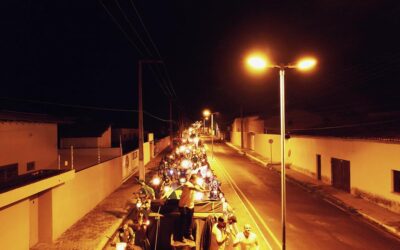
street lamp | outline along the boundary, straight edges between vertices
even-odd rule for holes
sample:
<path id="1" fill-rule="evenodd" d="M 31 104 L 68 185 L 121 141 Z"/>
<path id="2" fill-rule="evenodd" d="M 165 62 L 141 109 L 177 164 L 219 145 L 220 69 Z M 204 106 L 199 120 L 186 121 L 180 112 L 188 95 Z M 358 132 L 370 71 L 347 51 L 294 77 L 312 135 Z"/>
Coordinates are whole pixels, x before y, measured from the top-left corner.
<path id="1" fill-rule="evenodd" d="M 142 91 L 142 65 L 145 64 L 164 63 L 160 60 L 139 60 L 138 67 L 138 117 L 139 115 L 138 122 L 138 133 L 139 155 L 139 180 L 145 181 L 145 169 L 143 159 L 144 159 L 143 146 L 144 141 L 143 122 L 143 112 Z"/>
<path id="2" fill-rule="evenodd" d="M 262 53 L 255 53 L 246 58 L 246 65 L 249 70 L 253 73 L 258 74 L 263 73 L 268 68 L 279 68 L 280 84 L 280 108 L 281 142 L 281 209 L 282 231 L 282 249 L 285 250 L 286 248 L 286 195 L 285 172 L 285 69 L 293 68 L 304 71 L 312 69 L 317 63 L 316 59 L 309 57 L 299 60 L 297 64 L 287 64 L 289 65 L 282 64 L 278 65 L 270 64 L 266 56 Z"/>
<path id="3" fill-rule="evenodd" d="M 211 116 L 211 138 L 212 142 L 211 153 L 211 157 L 213 160 L 213 148 L 214 134 L 213 119 L 213 115 L 215 114 L 219 114 L 219 112 L 211 112 L 210 110 L 206 109 L 203 111 L 203 115 L 205 118 L 209 118 L 207 117 Z"/>

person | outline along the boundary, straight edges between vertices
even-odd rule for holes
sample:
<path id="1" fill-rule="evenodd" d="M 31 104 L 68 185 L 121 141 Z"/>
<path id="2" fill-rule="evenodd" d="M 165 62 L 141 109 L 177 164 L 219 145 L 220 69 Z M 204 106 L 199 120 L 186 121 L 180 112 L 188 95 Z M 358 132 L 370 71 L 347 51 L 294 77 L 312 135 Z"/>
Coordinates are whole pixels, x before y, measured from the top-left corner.
<path id="1" fill-rule="evenodd" d="M 191 175 L 188 181 L 183 185 L 182 192 L 178 205 L 180 214 L 181 230 L 179 238 L 178 236 L 178 241 L 186 242 L 187 239 L 194 240 L 194 238 L 191 232 L 192 222 L 194 210 L 195 192 L 207 192 L 207 190 L 201 188 L 196 184 L 197 179 L 197 175 Z"/>
<path id="2" fill-rule="evenodd" d="M 125 223 L 122 227 L 118 229 L 118 232 L 119 242 L 125 242 L 129 244 L 130 243 L 134 242 L 135 237 L 134 233 L 132 229 L 128 224 L 129 223 Z"/>
<path id="3" fill-rule="evenodd" d="M 229 232 L 233 235 L 237 235 L 239 232 L 237 225 L 237 219 L 235 215 L 229 215 L 228 218 Z"/>
<path id="4" fill-rule="evenodd" d="M 239 245 L 240 246 L 240 250 L 259 250 L 259 246 L 257 238 L 257 236 L 255 233 L 251 232 L 251 226 L 248 224 L 246 224 L 245 223 L 243 232 L 239 232 L 236 236 L 233 245 L 235 247 Z"/>
<path id="5" fill-rule="evenodd" d="M 218 218 L 217 223 L 214 224 L 212 228 L 212 232 L 209 250 L 225 250 L 226 244 L 229 239 L 229 232 L 226 231 L 226 223 L 223 217 L 222 216 Z"/>
<path id="6" fill-rule="evenodd" d="M 154 198 L 155 200 L 155 193 L 154 189 L 146 184 L 143 180 L 139 180 L 140 186 L 141 184 L 140 192 L 146 195 L 146 197 L 147 197 L 153 200 Z"/>

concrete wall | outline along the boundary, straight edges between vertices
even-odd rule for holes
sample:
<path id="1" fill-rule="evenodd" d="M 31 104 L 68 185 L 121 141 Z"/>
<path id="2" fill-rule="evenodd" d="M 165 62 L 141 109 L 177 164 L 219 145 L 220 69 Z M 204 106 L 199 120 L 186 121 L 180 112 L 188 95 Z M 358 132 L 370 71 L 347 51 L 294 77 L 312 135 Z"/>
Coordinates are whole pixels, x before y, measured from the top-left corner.
<path id="1" fill-rule="evenodd" d="M 8 206 L 0 209 L 0 241 L 1 249 L 7 249 L 24 250 L 29 249 L 30 229 L 29 220 L 30 222 L 29 211 L 29 201 L 26 199 L 16 203 L 11 206 Z"/>
<path id="2" fill-rule="evenodd" d="M 99 147 L 104 148 L 110 148 L 111 146 L 111 127 L 108 127 L 107 129 L 101 136 L 97 137 L 88 137 L 66 138 L 61 138 L 60 141 L 60 147 L 66 149 L 66 148 L 70 148 L 72 146 L 75 148 L 95 148 Z"/>
<path id="3" fill-rule="evenodd" d="M 137 161 L 137 150 L 127 154 L 77 172 L 72 171 L 62 174 L 74 177 L 72 178 L 67 178 L 64 184 L 53 186 L 45 190 L 40 189 L 40 192 L 34 192 L 26 198 L 0 208 L 0 241 L 1 249 L 8 249 L 25 250 L 39 242 L 49 242 L 53 241 L 80 219 L 117 188 L 130 176 L 136 173 L 138 164 Z M 150 144 L 145 142 L 144 151 L 144 164 L 148 163 L 151 159 Z M 158 144 L 160 152 L 168 145 L 169 137 L 161 139 Z M 125 162 L 127 158 L 129 162 L 127 168 Z M 61 177 L 51 177 L 56 179 Z M 36 183 L 31 185 L 39 185 Z"/>
<path id="4" fill-rule="evenodd" d="M 368 141 L 344 139 L 303 137 L 298 137 L 289 139 L 288 148 L 290 155 L 289 160 L 294 168 L 298 170 L 309 174 L 310 176 L 314 176 L 316 172 L 316 155 L 321 154 L 321 173 L 324 182 L 331 184 L 331 158 L 336 158 L 350 161 L 350 177 L 351 192 L 362 197 L 370 200 L 397 212 L 400 212 L 400 195 L 393 192 L 393 180 L 392 171 L 396 170 L 400 171 L 400 160 L 399 156 L 400 148 L 399 144 L 388 143 L 373 141 Z"/>
<path id="5" fill-rule="evenodd" d="M 0 122 L 0 166 L 16 163 L 18 163 L 18 174 L 23 174 L 27 172 L 27 163 L 34 161 L 36 170 L 40 169 L 57 168 L 57 124 L 39 123 L 5 122 Z"/>
<path id="6" fill-rule="evenodd" d="M 333 138 L 311 137 L 301 136 L 293 136 L 287 141 L 285 155 L 287 164 L 294 169 L 310 176 L 316 178 L 316 158 L 317 154 L 321 155 L 321 169 L 322 181 L 330 185 L 332 180 L 331 171 L 331 159 L 336 158 L 350 161 L 350 177 L 351 193 L 357 195 L 386 207 L 396 212 L 400 212 L 400 195 L 393 192 L 393 170 L 400 170 L 400 144 L 389 143 L 374 141 Z M 255 134 L 255 152 L 265 157 L 270 161 L 272 151 L 272 163 L 280 163 L 280 135 L 260 134 Z M 231 141 L 235 146 L 240 146 L 240 132 L 232 132 L 231 137 Z M 245 143 L 245 148 L 250 149 L 249 143 Z M 248 133 L 244 133 L 244 138 L 246 139 Z M 272 145 L 268 141 L 273 140 Z"/>
<path id="7" fill-rule="evenodd" d="M 159 140 L 155 143 L 155 155 L 156 155 L 161 152 L 169 146 L 171 145 L 171 138 L 168 136 Z"/>
<path id="8" fill-rule="evenodd" d="M 83 137 L 81 138 L 61 138 L 60 141 L 60 148 L 62 148 L 66 149 L 71 147 L 71 145 L 75 148 L 97 148 L 98 142 L 98 138 L 96 137 Z"/>
<path id="9" fill-rule="evenodd" d="M 108 161 L 76 173 L 76 178 L 65 184 L 52 189 L 52 201 L 53 231 L 52 236 L 53 240 L 60 236 L 61 234 L 92 209 L 101 201 L 122 184 L 122 176 L 121 159 L 119 156 L 118 158 Z"/>
<path id="10" fill-rule="evenodd" d="M 110 148 L 111 146 L 111 126 L 109 126 L 107 130 L 104 132 L 100 138 L 98 138 L 98 143 L 99 147 L 106 148 Z"/>
<path id="11" fill-rule="evenodd" d="M 99 164 L 99 161 L 102 162 L 121 156 L 121 152 L 120 148 L 73 148 L 73 157 L 74 169 L 79 170 L 98 164 Z M 60 149 L 58 150 L 60 157 L 60 169 L 71 169 L 71 149 Z"/>
<path id="12" fill-rule="evenodd" d="M 139 162 L 138 154 L 139 154 L 138 150 L 136 150 L 134 151 L 129 153 L 122 156 L 122 176 L 123 180 L 125 180 L 129 178 L 138 168 Z"/>
<path id="13" fill-rule="evenodd" d="M 264 132 L 264 121 L 258 118 L 260 117 L 256 116 L 252 116 L 250 117 L 244 117 L 243 120 L 243 131 L 247 132 L 262 133 Z M 235 132 L 240 132 L 241 130 L 241 118 L 236 118 L 233 123 L 232 126 L 232 131 Z"/>

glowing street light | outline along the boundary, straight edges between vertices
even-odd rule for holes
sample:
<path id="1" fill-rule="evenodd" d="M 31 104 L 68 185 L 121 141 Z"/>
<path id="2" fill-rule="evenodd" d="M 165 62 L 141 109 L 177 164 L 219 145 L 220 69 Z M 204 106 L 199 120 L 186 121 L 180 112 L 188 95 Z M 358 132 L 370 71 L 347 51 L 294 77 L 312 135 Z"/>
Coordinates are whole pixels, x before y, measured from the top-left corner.
<path id="1" fill-rule="evenodd" d="M 250 55 L 246 58 L 245 63 L 247 68 L 253 73 L 259 74 L 264 73 L 267 68 L 278 68 L 280 77 L 280 98 L 281 138 L 281 204 L 281 209 L 282 231 L 282 249 L 285 250 L 286 248 L 286 200 L 285 167 L 285 76 L 285 69 L 294 68 L 299 70 L 304 71 L 310 70 L 316 66 L 317 60 L 311 57 L 304 58 L 300 60 L 294 65 L 290 64 L 286 65 L 284 64 L 278 65 L 270 64 L 266 56 L 262 53 L 257 52 Z"/>
<path id="2" fill-rule="evenodd" d="M 295 68 L 296 68 L 302 71 L 307 71 L 312 69 L 316 66 L 317 62 L 316 59 L 312 58 L 308 57 L 310 58 L 304 58 L 302 59 L 297 63 Z"/>
<path id="3" fill-rule="evenodd" d="M 213 115 L 215 114 L 219 114 L 219 112 L 212 112 L 208 109 L 206 109 L 203 111 L 203 115 L 205 118 L 209 118 L 207 117 L 211 116 L 211 136 L 212 144 L 211 157 L 213 160 L 213 144 L 214 134 L 213 119 Z"/>
<path id="4" fill-rule="evenodd" d="M 203 116 L 205 117 L 209 117 L 211 114 L 210 110 L 206 109 L 203 111 Z"/>

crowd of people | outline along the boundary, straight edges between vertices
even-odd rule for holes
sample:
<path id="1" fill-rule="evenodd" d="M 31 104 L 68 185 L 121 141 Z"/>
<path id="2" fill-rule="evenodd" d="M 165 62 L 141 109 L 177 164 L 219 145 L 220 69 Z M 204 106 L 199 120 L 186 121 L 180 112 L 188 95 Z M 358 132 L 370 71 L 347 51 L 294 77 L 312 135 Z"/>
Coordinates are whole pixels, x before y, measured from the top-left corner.
<path id="1" fill-rule="evenodd" d="M 201 123 L 199 122 L 194 124 L 189 128 L 181 133 L 181 138 L 174 140 L 174 150 L 169 154 L 164 156 L 159 165 L 157 171 L 148 184 L 142 181 L 140 182 L 141 186 L 139 194 L 145 197 L 138 201 L 143 205 L 143 200 L 150 201 L 154 199 L 179 199 L 178 207 L 179 211 L 179 222 L 180 228 L 176 236 L 176 241 L 180 241 L 184 244 L 190 242 L 195 242 L 195 236 L 192 231 L 193 227 L 193 216 L 196 202 L 204 201 L 219 202 L 222 204 L 222 211 L 217 218 L 212 216 L 210 224 L 210 236 L 202 249 L 217 250 L 225 250 L 230 243 L 239 249 L 254 250 L 258 250 L 258 244 L 256 235 L 252 233 L 250 225 L 246 224 L 243 231 L 239 231 L 237 225 L 237 220 L 231 207 L 225 198 L 221 188 L 221 184 L 212 170 L 208 161 L 205 147 L 200 138 L 200 133 Z M 143 249 L 148 249 L 148 244 L 142 240 L 138 240 L 137 234 L 145 232 L 148 220 L 146 211 L 150 212 L 150 204 L 147 210 L 143 208 L 141 216 L 135 216 L 120 228 L 119 233 L 119 241 L 127 243 L 127 249 L 138 249 L 133 247 L 139 246 Z M 139 205 L 135 208 L 138 212 Z"/>

